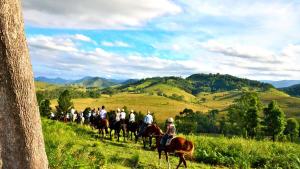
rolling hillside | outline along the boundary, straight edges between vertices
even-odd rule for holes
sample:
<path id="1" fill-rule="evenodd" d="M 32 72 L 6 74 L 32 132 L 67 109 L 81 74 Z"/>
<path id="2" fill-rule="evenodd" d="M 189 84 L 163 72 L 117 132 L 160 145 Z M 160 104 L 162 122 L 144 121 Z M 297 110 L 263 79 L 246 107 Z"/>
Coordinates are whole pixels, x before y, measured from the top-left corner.
<path id="1" fill-rule="evenodd" d="M 264 83 L 257 81 L 245 79 L 240 78 L 229 75 L 213 74 L 195 74 L 186 78 L 176 77 L 156 77 L 143 79 L 134 83 L 132 83 L 115 88 L 116 91 L 142 92 L 153 86 L 158 85 L 165 84 L 162 90 L 166 89 L 166 85 L 171 87 L 175 87 L 185 91 L 185 92 L 193 95 L 197 95 L 201 92 L 216 92 L 225 91 L 240 90 L 243 88 L 255 89 L 260 90 L 266 90 L 273 87 L 271 84 Z M 170 93 L 167 90 L 166 93 Z"/>
<path id="2" fill-rule="evenodd" d="M 226 112 L 228 107 L 233 103 L 234 99 L 238 98 L 244 90 L 253 90 L 258 92 L 263 103 L 267 105 L 271 100 L 275 100 L 279 103 L 280 107 L 284 110 L 288 117 L 296 117 L 300 120 L 300 98 L 293 97 L 283 92 L 278 90 L 267 84 L 245 79 L 241 79 L 227 75 L 215 75 L 211 74 L 207 75 L 197 74 L 184 79 L 179 77 L 159 77 L 143 79 L 139 81 L 117 86 L 106 88 L 102 90 L 102 96 L 98 98 L 86 98 L 75 97 L 74 102 L 75 108 L 79 110 L 83 110 L 87 107 L 96 108 L 106 104 L 107 109 L 114 110 L 120 107 L 126 106 L 131 109 L 145 113 L 148 110 L 155 113 L 159 121 L 162 121 L 170 116 L 175 116 L 185 108 L 189 108 L 195 111 L 207 112 L 213 109 L 218 109 L 222 112 Z M 74 89 L 76 86 L 68 86 L 74 91 L 83 91 L 85 89 L 83 88 Z M 57 104 L 56 99 L 52 99 L 52 108 Z M 50 85 L 43 88 L 55 88 L 55 86 Z M 85 83 L 87 86 L 89 83 Z M 234 86 L 228 86 L 233 85 L 234 82 Z"/>
<path id="3" fill-rule="evenodd" d="M 279 89 L 287 93 L 292 96 L 300 97 L 300 84 L 297 84 L 295 85 L 289 87 Z"/>

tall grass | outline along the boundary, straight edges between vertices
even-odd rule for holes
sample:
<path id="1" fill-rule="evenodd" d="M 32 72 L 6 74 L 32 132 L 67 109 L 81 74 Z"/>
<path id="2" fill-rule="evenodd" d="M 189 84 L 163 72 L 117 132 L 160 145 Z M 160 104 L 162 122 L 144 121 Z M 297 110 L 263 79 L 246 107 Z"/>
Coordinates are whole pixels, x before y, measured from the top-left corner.
<path id="1" fill-rule="evenodd" d="M 131 168 L 156 169 L 164 169 L 167 165 L 163 157 L 161 167 L 158 166 L 158 155 L 156 151 L 144 150 L 140 142 L 136 144 L 131 141 L 121 142 L 111 141 L 106 139 L 102 140 L 98 138 L 95 129 L 94 131 L 88 126 L 81 126 L 76 124 L 59 122 L 46 119 L 42 119 L 43 127 L 43 132 L 45 140 L 46 150 L 48 158 L 50 169 L 80 169 L 96 169 L 100 168 L 111 169 L 127 169 Z M 193 169 L 204 168 L 219 168 L 217 167 L 213 167 L 199 163 L 188 162 L 189 168 Z M 178 164 L 178 157 L 171 157 L 171 163 L 173 167 Z"/>
<path id="2" fill-rule="evenodd" d="M 277 168 L 298 169 L 300 168 L 300 145 L 292 143 L 285 143 L 266 141 L 247 140 L 242 138 L 228 138 L 217 136 L 219 137 L 201 136 L 189 136 L 189 139 L 193 141 L 196 146 L 195 153 L 195 157 L 196 161 L 214 165 L 218 165 L 227 166 L 231 168 L 268 168 L 273 169 Z"/>

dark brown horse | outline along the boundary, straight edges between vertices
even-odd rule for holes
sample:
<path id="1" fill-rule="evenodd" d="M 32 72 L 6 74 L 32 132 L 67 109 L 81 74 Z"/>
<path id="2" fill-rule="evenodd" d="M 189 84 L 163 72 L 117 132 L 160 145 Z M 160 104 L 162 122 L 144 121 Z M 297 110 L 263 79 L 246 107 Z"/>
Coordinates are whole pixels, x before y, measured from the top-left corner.
<path id="1" fill-rule="evenodd" d="M 105 138 L 106 136 L 106 134 L 110 133 L 108 131 L 109 125 L 109 121 L 106 119 L 100 119 L 98 123 L 98 126 L 97 127 L 99 131 L 99 134 L 102 134 L 102 138 Z"/>
<path id="2" fill-rule="evenodd" d="M 146 148 L 147 138 L 149 138 L 149 145 L 151 149 L 152 145 L 152 139 L 154 135 L 158 135 L 156 133 L 157 131 L 156 124 L 152 124 L 152 125 L 147 126 L 143 133 L 142 132 L 140 136 L 142 137 L 144 148 Z M 136 143 L 138 140 L 138 136 L 136 136 Z M 161 132 L 162 134 L 162 131 Z"/>
<path id="3" fill-rule="evenodd" d="M 132 135 L 133 133 L 136 139 L 137 135 L 137 134 L 139 130 L 139 126 L 138 122 L 128 122 L 127 128 L 128 130 L 128 138 L 130 135 L 131 141 L 132 139 Z"/>
<path id="4" fill-rule="evenodd" d="M 166 159 L 168 163 L 168 168 L 170 168 L 170 163 L 168 155 L 168 153 L 175 153 L 179 158 L 179 164 L 177 165 L 177 169 L 178 169 L 182 162 L 184 165 L 186 169 L 187 166 L 185 156 L 186 155 L 192 156 L 194 149 L 194 144 L 190 141 L 189 141 L 182 137 L 176 137 L 172 139 L 170 144 L 163 149 L 161 148 L 160 144 L 163 134 L 161 130 L 158 126 L 154 125 L 152 126 L 151 127 L 151 131 L 153 132 L 156 139 L 156 146 L 158 150 L 159 158 L 159 165 L 161 162 L 161 155 L 162 151 L 164 151 L 166 155 Z"/>

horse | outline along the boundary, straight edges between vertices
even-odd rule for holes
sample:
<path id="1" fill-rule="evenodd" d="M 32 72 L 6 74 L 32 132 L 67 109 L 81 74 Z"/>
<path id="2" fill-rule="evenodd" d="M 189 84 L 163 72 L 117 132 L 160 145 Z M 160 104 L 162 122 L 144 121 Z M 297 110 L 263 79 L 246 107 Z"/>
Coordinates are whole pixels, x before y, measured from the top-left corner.
<path id="1" fill-rule="evenodd" d="M 166 155 L 166 159 L 168 163 L 168 168 L 170 169 L 170 162 L 168 157 L 168 153 L 175 153 L 179 158 L 179 164 L 177 165 L 177 169 L 179 168 L 182 163 L 183 163 L 185 168 L 187 167 L 185 156 L 186 155 L 192 156 L 193 154 L 194 148 L 194 144 L 190 141 L 189 141 L 182 137 L 174 137 L 171 141 L 169 145 L 165 146 L 165 147 L 163 150 L 160 145 L 160 144 L 163 134 L 161 130 L 158 126 L 155 125 L 151 127 L 151 131 L 154 132 L 154 135 L 156 139 L 156 147 L 158 151 L 159 157 L 159 166 L 161 163 L 161 155 L 162 151 L 164 151 Z"/>
<path id="2" fill-rule="evenodd" d="M 128 122 L 128 126 L 127 124 L 128 128 L 128 138 L 129 136 L 129 131 L 130 133 L 130 137 L 132 141 L 132 135 L 133 133 L 136 139 L 137 135 L 137 134 L 139 130 L 139 123 L 137 122 Z"/>
<path id="3" fill-rule="evenodd" d="M 114 129 L 115 133 L 116 135 L 117 133 L 117 139 L 119 142 L 120 132 L 122 129 L 124 140 L 125 142 L 126 138 L 126 132 L 127 128 L 126 125 L 127 127 L 126 123 L 122 123 L 121 121 L 109 120 L 110 135 L 110 139 L 112 139 L 112 135 L 111 134 Z"/>
<path id="4" fill-rule="evenodd" d="M 106 134 L 108 134 L 109 122 L 107 119 L 99 119 L 97 123 L 98 123 L 98 126 L 97 127 L 99 131 L 99 135 L 102 134 L 102 138 L 105 138 Z"/>
<path id="5" fill-rule="evenodd" d="M 156 124 L 152 124 L 148 126 L 147 126 L 143 133 L 140 134 L 141 138 L 142 136 L 144 148 L 146 148 L 146 140 L 148 136 L 149 139 L 149 145 L 151 149 L 152 145 L 152 140 L 154 133 L 155 135 L 156 129 Z M 136 139 L 136 143 L 138 140 L 139 134 L 138 136 L 137 134 Z"/>

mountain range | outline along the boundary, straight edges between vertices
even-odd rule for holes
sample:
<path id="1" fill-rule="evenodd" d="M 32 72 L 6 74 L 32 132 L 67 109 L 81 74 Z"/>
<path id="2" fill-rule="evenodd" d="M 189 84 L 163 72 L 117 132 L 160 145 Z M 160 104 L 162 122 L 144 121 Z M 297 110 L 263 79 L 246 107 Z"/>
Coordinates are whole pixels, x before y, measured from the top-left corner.
<path id="1" fill-rule="evenodd" d="M 274 87 L 278 88 L 282 88 L 289 87 L 293 85 L 300 84 L 300 80 L 281 80 L 277 81 L 267 80 L 262 80 L 262 82 L 268 83 L 273 85 Z"/>
<path id="2" fill-rule="evenodd" d="M 51 84 L 70 85 L 75 85 L 87 87 L 95 87 L 104 88 L 120 84 L 125 83 L 129 80 L 105 79 L 107 78 L 95 77 L 86 76 L 86 77 L 76 80 L 70 80 L 59 78 L 53 78 L 41 77 L 37 77 L 36 76 L 35 81 L 41 82 L 45 82 Z"/>

